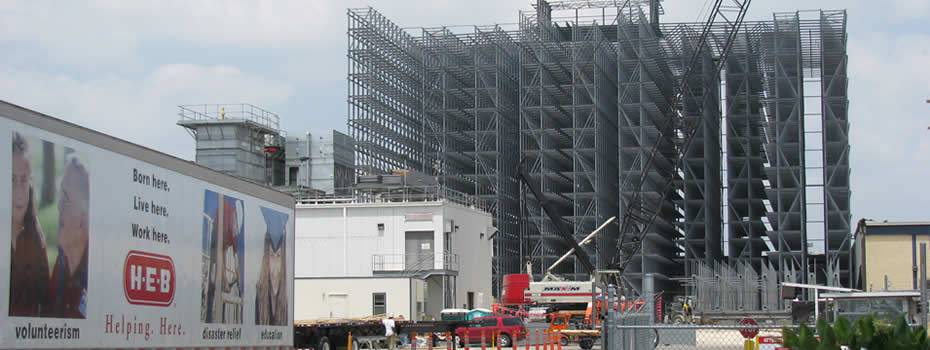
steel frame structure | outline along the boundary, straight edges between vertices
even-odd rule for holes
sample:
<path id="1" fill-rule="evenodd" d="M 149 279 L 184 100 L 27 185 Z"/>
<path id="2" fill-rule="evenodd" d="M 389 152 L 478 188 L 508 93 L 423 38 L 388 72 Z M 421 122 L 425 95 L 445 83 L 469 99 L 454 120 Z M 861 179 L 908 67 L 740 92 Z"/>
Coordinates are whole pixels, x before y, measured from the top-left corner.
<path id="1" fill-rule="evenodd" d="M 777 280 L 803 281 L 811 276 L 832 285 L 846 285 L 850 244 L 848 110 L 846 67 L 846 16 L 844 11 L 777 13 L 768 21 L 747 22 L 734 34 L 725 23 L 715 23 L 704 38 L 701 23 L 656 23 L 658 1 L 536 1 L 532 11 L 522 12 L 515 30 L 498 25 L 403 29 L 370 8 L 348 10 L 348 82 L 349 128 L 356 141 L 356 163 L 361 173 L 385 173 L 401 167 L 435 175 L 442 186 L 482 198 L 495 218 L 495 284 L 503 274 L 521 272 L 525 258 L 532 259 L 534 273 L 542 272 L 566 249 L 539 204 L 515 180 L 517 164 L 525 158 L 529 175 L 579 239 L 611 216 L 643 215 L 623 212 L 627 202 L 636 201 L 657 214 L 624 277 L 635 284 L 651 273 L 658 288 L 671 288 L 675 278 L 693 275 L 696 264 L 751 267 L 767 287 Z M 616 243 L 624 238 L 613 228 L 586 249 L 596 267 L 605 268 L 617 254 Z M 554 272 L 568 279 L 589 278 L 577 261 L 561 264 Z M 682 132 L 696 125 L 689 147 L 682 147 Z M 824 271 L 801 274 L 813 258 Z M 769 292 L 747 304 L 772 305 Z M 808 241 L 822 242 L 823 253 L 809 251 Z M 728 49 L 722 71 L 715 71 L 715 62 Z M 691 60 L 703 39 L 708 49 Z"/>

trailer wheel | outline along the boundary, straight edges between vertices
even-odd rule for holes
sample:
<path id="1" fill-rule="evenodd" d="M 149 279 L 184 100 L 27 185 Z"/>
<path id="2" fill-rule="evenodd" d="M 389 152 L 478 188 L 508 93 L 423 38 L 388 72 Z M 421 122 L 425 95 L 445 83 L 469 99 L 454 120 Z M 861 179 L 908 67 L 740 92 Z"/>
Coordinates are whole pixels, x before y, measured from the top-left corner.
<path id="1" fill-rule="evenodd" d="M 568 345 L 569 341 L 567 336 L 561 336 L 559 340 L 559 342 L 563 347 Z"/>
<path id="2" fill-rule="evenodd" d="M 317 350 L 334 350 L 331 345 L 331 343 L 328 337 L 324 336 L 322 336 L 319 341 L 318 345 Z"/>
<path id="3" fill-rule="evenodd" d="M 590 338 L 584 338 L 579 341 L 579 345 L 581 349 L 588 350 L 590 350 L 594 345 L 594 340 Z"/>
<path id="4" fill-rule="evenodd" d="M 352 343 L 352 350 L 359 350 L 361 349 L 359 341 L 355 338 L 353 338 Z"/>

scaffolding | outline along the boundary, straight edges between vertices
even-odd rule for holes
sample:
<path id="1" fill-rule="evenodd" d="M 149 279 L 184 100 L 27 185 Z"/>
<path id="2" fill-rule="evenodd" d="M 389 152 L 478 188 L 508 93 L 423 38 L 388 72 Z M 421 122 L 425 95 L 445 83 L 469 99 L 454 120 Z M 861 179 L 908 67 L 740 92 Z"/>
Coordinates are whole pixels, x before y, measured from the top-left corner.
<path id="1" fill-rule="evenodd" d="M 438 178 L 440 185 L 481 199 L 489 205 L 485 208 L 494 218 L 497 229 L 493 269 L 496 276 L 498 270 L 510 271 L 520 266 L 519 194 L 515 166 L 519 161 L 518 152 L 507 152 L 516 145 L 519 131 L 518 112 L 518 55 L 517 46 L 509 35 L 499 26 L 476 27 L 469 34 L 454 34 L 450 28 L 424 28 L 418 41 L 423 48 L 424 70 L 424 118 L 428 166 Z"/>
<path id="2" fill-rule="evenodd" d="M 845 285 L 849 267 L 849 158 L 846 80 L 846 15 L 844 11 L 777 13 L 770 20 L 745 23 L 739 33 L 723 22 L 714 24 L 704 37 L 702 23 L 658 23 L 662 8 L 658 1 L 536 1 L 532 10 L 519 13 L 519 24 L 403 29 L 370 8 L 348 10 L 349 71 L 348 78 L 349 129 L 356 140 L 356 167 L 363 173 L 384 173 L 399 168 L 418 170 L 437 177 L 440 186 L 483 199 L 499 230 L 495 240 L 494 280 L 497 285 L 504 274 L 520 272 L 527 257 L 536 271 L 543 271 L 567 249 L 540 204 L 514 180 L 518 162 L 525 161 L 530 177 L 579 240 L 610 216 L 643 215 L 623 212 L 629 206 L 658 214 L 623 277 L 634 287 L 650 275 L 657 289 L 675 290 L 682 278 L 696 275 L 698 266 L 733 265 L 739 275 L 755 274 L 758 297 L 746 297 L 752 309 L 772 305 L 770 287 L 783 280 L 800 281 L 811 278 L 835 285 Z M 596 268 L 608 268 L 618 253 L 619 230 L 608 229 L 586 250 Z M 565 278 L 578 280 L 590 278 L 575 257 L 552 272 Z M 715 63 L 730 49 L 720 72 Z M 690 142 L 683 133 L 696 127 Z"/>
<path id="3" fill-rule="evenodd" d="M 634 205 L 659 213 L 649 231 L 644 236 L 640 251 L 633 258 L 624 276 L 632 286 L 642 285 L 643 277 L 651 272 L 655 277 L 655 286 L 661 290 L 670 289 L 669 278 L 683 273 L 680 263 L 682 248 L 678 241 L 682 236 L 680 228 L 676 226 L 682 215 L 675 204 L 683 200 L 675 187 L 681 183 L 681 176 L 675 166 L 677 156 L 673 118 L 677 117 L 673 105 L 675 77 L 661 40 L 656 32 L 647 21 L 643 11 L 638 8 L 619 13 L 616 27 L 618 46 L 618 77 L 620 88 L 618 92 L 619 114 L 619 151 L 620 217 L 636 214 L 624 212 L 629 201 L 640 201 Z M 657 148 L 650 165 L 647 158 Z"/>

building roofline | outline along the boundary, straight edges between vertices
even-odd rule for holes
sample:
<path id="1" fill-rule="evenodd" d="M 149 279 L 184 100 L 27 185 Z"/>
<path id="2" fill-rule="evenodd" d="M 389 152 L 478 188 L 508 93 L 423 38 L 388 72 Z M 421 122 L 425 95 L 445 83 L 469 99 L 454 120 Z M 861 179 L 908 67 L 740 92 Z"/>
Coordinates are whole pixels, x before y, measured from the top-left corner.
<path id="1" fill-rule="evenodd" d="M 354 202 L 351 197 L 346 197 L 344 202 L 338 202 L 338 198 L 333 203 L 297 203 L 294 210 L 321 209 L 356 208 L 364 208 L 375 207 L 379 208 L 394 207 L 438 207 L 449 206 L 472 211 L 485 216 L 492 217 L 491 214 L 479 208 L 475 207 L 466 206 L 450 200 L 420 201 L 398 202 Z"/>
<path id="2" fill-rule="evenodd" d="M 890 291 L 868 292 L 835 293 L 821 293 L 820 298 L 845 299 L 879 298 L 889 298 L 912 297 L 919 297 L 920 295 L 919 291 L 905 290 L 907 291 Z"/>
<path id="3" fill-rule="evenodd" d="M 930 221 L 889 221 L 864 221 L 866 226 L 930 226 Z"/>

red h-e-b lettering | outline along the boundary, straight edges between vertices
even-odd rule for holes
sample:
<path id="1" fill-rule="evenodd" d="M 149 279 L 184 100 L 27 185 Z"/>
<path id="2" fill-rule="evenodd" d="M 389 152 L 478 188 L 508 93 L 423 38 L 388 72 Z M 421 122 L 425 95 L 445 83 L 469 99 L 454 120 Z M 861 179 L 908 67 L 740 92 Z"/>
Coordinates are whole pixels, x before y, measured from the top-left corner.
<path id="1" fill-rule="evenodd" d="M 175 283 L 174 279 L 175 271 L 172 259 L 168 256 L 138 251 L 131 251 L 127 254 L 124 266 L 124 293 L 129 303 L 138 305 L 167 306 L 172 303 L 175 290 Z"/>

